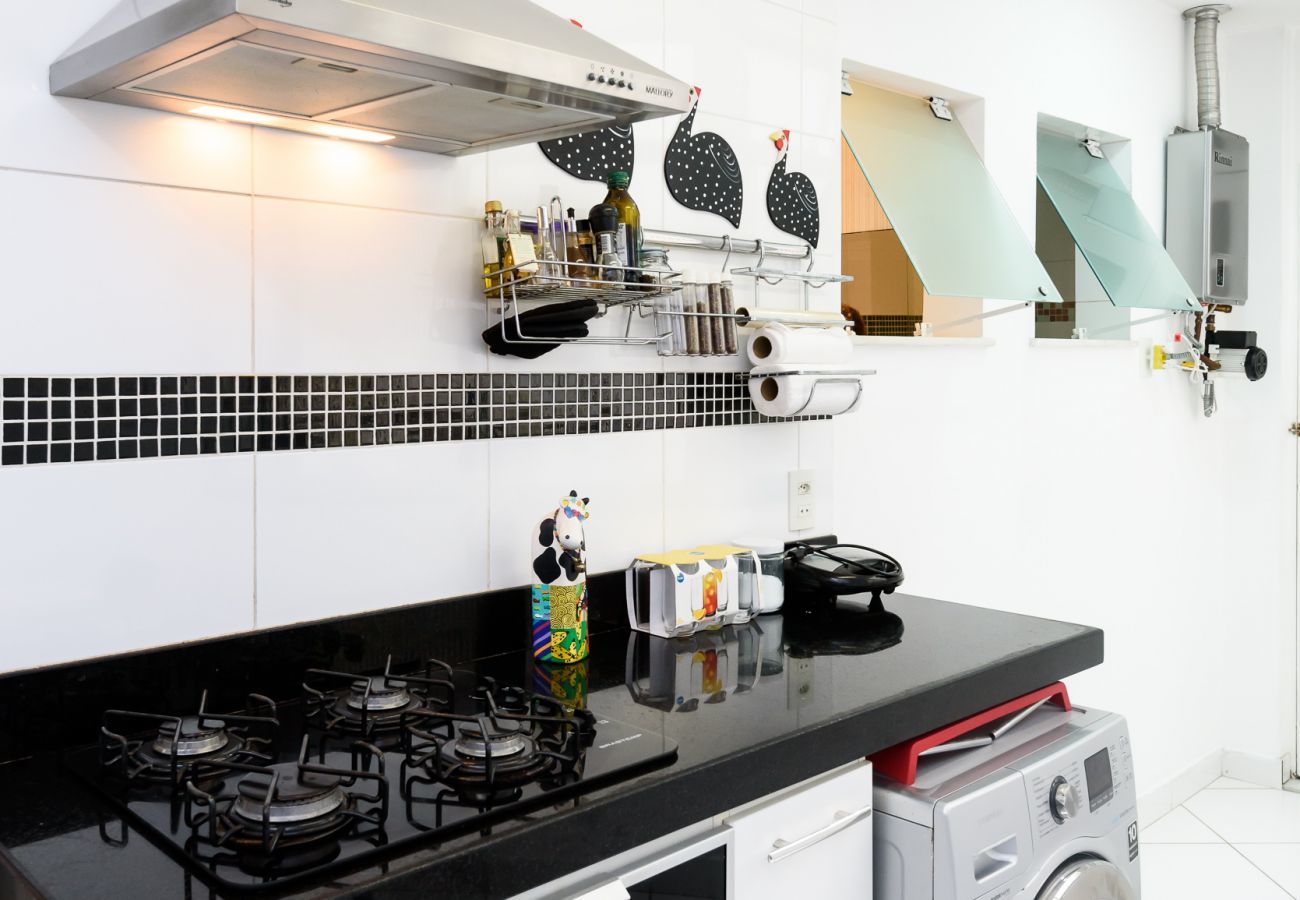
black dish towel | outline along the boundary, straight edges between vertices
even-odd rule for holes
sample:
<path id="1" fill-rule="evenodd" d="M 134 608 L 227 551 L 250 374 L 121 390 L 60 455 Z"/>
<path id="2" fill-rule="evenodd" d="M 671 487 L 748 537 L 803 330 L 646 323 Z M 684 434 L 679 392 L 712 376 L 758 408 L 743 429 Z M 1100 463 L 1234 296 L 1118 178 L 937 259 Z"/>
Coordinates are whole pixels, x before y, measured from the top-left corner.
<path id="1" fill-rule="evenodd" d="M 492 352 L 498 355 L 511 355 L 527 359 L 534 359 L 558 347 L 561 343 L 543 342 L 510 343 L 506 340 L 520 341 L 520 326 L 527 337 L 558 338 L 586 337 L 589 333 L 586 322 L 597 315 L 599 307 L 595 300 L 584 299 L 546 305 L 520 313 L 517 324 L 514 315 L 508 313 L 501 323 L 495 324 L 484 331 L 482 336 Z"/>

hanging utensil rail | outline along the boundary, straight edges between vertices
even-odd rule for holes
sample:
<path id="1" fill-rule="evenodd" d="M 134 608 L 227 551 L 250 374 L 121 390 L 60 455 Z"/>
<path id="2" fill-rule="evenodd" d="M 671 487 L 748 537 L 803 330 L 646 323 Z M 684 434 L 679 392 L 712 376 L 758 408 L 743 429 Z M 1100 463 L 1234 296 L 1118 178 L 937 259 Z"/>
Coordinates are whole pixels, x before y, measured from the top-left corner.
<path id="1" fill-rule="evenodd" d="M 729 250 L 735 253 L 754 255 L 764 254 L 775 257 L 798 259 L 810 259 L 814 251 L 810 245 L 766 241 L 762 239 L 740 239 L 729 235 L 721 236 L 661 229 L 643 228 L 642 233 L 643 243 L 661 247 L 695 249 L 718 251 Z M 521 224 L 536 227 L 537 221 L 535 216 L 521 216 Z"/>

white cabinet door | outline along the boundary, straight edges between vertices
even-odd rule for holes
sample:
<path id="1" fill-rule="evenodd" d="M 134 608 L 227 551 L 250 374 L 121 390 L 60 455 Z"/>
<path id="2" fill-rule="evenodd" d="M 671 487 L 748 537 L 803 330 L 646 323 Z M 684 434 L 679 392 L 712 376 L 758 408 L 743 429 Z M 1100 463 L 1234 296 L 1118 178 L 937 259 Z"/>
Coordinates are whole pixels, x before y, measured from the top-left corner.
<path id="1" fill-rule="evenodd" d="M 812 782 L 726 820 L 734 835 L 733 895 L 740 900 L 869 900 L 872 896 L 872 767 L 866 761 Z"/>

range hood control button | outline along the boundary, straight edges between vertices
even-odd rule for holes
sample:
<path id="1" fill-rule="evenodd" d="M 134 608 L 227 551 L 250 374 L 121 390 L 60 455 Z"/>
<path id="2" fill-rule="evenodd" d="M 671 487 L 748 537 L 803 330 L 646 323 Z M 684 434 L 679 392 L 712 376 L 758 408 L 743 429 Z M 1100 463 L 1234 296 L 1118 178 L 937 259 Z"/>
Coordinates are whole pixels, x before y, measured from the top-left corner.
<path id="1" fill-rule="evenodd" d="M 627 86 L 629 90 L 634 90 L 634 86 L 630 81 L 627 85 Z"/>
<path id="2" fill-rule="evenodd" d="M 603 75 L 598 77 L 597 81 L 602 84 L 606 83 L 606 79 Z"/>
<path id="3" fill-rule="evenodd" d="M 591 81 L 595 81 L 597 77 L 594 72 L 589 72 L 587 75 L 587 80 Z"/>
<path id="4" fill-rule="evenodd" d="M 621 88 L 625 86 L 625 81 L 621 79 L 617 82 L 617 86 Z"/>

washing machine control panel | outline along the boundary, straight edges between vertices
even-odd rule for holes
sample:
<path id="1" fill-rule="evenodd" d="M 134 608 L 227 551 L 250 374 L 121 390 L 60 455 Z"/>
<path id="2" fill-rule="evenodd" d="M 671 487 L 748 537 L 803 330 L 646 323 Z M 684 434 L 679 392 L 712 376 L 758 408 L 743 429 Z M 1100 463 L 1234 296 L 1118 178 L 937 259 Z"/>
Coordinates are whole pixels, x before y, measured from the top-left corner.
<path id="1" fill-rule="evenodd" d="M 1103 728 L 1081 741 L 1071 742 L 1064 748 L 1049 748 L 1024 760 L 1017 768 L 1021 769 L 1029 792 L 1035 832 L 1039 839 L 1065 838 L 1076 831 L 1093 830 L 1085 823 L 1098 818 L 1108 820 L 1125 812 L 1136 803 L 1132 756 L 1126 729 L 1122 727 Z"/>

